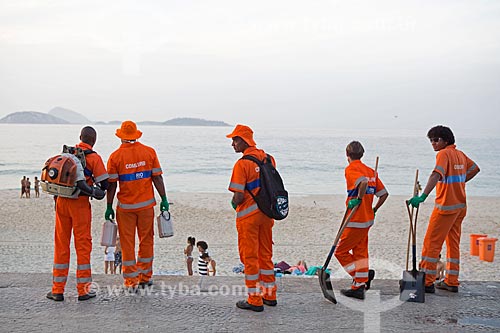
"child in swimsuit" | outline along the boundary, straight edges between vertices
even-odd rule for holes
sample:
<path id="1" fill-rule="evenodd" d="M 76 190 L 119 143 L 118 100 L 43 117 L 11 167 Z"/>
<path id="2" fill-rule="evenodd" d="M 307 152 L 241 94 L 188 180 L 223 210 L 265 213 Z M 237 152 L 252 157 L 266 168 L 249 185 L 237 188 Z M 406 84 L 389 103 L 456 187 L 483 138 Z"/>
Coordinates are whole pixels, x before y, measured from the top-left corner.
<path id="1" fill-rule="evenodd" d="M 186 261 L 188 273 L 189 276 L 193 275 L 193 270 L 192 266 L 193 260 L 192 252 L 195 244 L 195 237 L 188 237 L 187 240 L 187 246 L 184 250 Z"/>

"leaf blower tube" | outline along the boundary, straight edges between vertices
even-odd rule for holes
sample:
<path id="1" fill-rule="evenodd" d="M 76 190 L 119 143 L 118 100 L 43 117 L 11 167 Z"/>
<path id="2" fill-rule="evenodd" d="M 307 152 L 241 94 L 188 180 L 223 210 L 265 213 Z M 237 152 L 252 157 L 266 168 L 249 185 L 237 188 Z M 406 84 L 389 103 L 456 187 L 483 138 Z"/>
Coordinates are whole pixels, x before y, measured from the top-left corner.
<path id="1" fill-rule="evenodd" d="M 105 196 L 105 190 L 104 190 L 97 186 L 89 186 L 86 182 L 85 180 L 78 180 L 76 184 L 77 188 L 81 190 L 81 194 L 89 196 L 98 200 L 102 200 Z"/>

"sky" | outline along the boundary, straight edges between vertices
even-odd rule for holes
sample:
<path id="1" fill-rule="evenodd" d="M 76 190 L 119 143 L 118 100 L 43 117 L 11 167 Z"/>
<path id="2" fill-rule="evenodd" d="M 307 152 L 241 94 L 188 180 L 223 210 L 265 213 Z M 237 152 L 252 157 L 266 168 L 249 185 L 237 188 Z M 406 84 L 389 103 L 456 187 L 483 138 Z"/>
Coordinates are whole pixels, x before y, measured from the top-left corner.
<path id="1" fill-rule="evenodd" d="M 488 0 L 399 1 L 295 1 L 233 1 L 125 1 L 66 1 L 0 0 L 0 118 L 12 112 L 25 111 L 47 112 L 57 105 L 83 114 L 93 121 L 136 120 L 163 121 L 178 117 L 191 117 L 270 127 L 333 128 L 426 129 L 437 124 L 473 131 L 500 132 L 500 123 L 497 114 L 500 110 L 500 2 Z"/>

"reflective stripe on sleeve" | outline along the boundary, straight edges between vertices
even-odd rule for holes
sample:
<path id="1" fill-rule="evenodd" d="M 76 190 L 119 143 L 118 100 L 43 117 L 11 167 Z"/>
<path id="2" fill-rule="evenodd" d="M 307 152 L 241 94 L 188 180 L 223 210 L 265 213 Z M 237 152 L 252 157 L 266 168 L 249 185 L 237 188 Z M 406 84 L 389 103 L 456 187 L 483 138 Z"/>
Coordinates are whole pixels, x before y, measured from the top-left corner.
<path id="1" fill-rule="evenodd" d="M 110 178 L 108 174 L 106 173 L 104 174 L 97 177 L 96 176 L 94 181 L 97 183 L 98 183 L 106 179 Z"/>
<path id="2" fill-rule="evenodd" d="M 232 182 L 229 184 L 229 188 L 231 188 L 243 191 L 245 190 L 245 185 L 243 185 L 236 183 Z"/>

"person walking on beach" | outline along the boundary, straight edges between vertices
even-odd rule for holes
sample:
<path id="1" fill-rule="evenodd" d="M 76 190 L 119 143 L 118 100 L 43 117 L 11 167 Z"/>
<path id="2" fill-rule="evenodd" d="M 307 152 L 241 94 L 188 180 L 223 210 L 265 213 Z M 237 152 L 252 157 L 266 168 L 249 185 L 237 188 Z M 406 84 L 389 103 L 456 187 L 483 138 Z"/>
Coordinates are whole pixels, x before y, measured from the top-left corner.
<path id="1" fill-rule="evenodd" d="M 40 181 L 37 177 L 36 175 L 34 179 L 34 183 L 35 197 L 38 198 L 39 198 L 40 193 L 39 192 Z"/>
<path id="2" fill-rule="evenodd" d="M 75 199 L 59 197 L 55 200 L 55 216 L 54 257 L 52 291 L 47 294 L 47 298 L 57 301 L 64 301 L 64 291 L 68 275 L 70 260 L 70 247 L 71 235 L 73 231 L 77 260 L 77 266 L 76 270 L 78 297 L 79 301 L 87 300 L 96 296 L 95 292 L 90 290 L 92 280 L 91 273 L 90 257 L 92 248 L 91 219 L 92 218 L 91 207 L 88 196 L 82 195 Z M 100 184 L 102 199 L 107 186 L 108 175 L 101 157 L 96 152 L 86 155 L 86 163 L 87 175 L 84 176 L 88 185 Z M 82 129 L 80 135 L 81 142 L 75 146 L 86 150 L 92 150 L 97 138 L 97 134 L 93 127 L 87 126 Z"/>
<path id="3" fill-rule="evenodd" d="M 116 198 L 118 199 L 116 217 L 121 242 L 122 252 L 124 285 L 129 291 L 136 292 L 138 286 L 143 287 L 152 285 L 152 268 L 154 252 L 154 207 L 156 203 L 153 188 L 153 184 L 161 198 L 160 211 L 168 211 L 169 207 L 160 164 L 156 153 L 154 149 L 137 141 L 142 135 L 134 122 L 127 120 L 122 123 L 115 135 L 121 139 L 121 146 L 110 155 L 108 162 L 108 171 L 110 175 L 110 182 L 107 194 L 107 208 L 105 214 L 106 221 L 114 217 L 113 203 L 118 181 L 121 186 Z M 137 260 L 135 254 L 135 246 L 136 230 L 138 235 L 139 245 Z"/>
<path id="4" fill-rule="evenodd" d="M 31 183 L 29 179 L 30 178 L 26 178 L 25 184 L 25 188 L 26 198 L 30 198 L 30 195 Z"/>
<path id="5" fill-rule="evenodd" d="M 115 253 L 114 266 L 114 274 L 116 274 L 116 270 L 118 267 L 118 273 L 121 274 L 122 272 L 122 253 L 121 244 L 119 236 L 117 236 Z"/>
<path id="6" fill-rule="evenodd" d="M 465 183 L 475 177 L 480 170 L 476 163 L 461 151 L 456 148 L 454 135 L 450 128 L 440 125 L 431 128 L 427 135 L 436 154 L 436 162 L 433 170 L 421 195 L 412 197 L 408 203 L 414 207 L 418 207 L 424 201 L 436 186 L 436 194 L 435 203 L 423 241 L 421 266 L 426 275 L 425 292 L 434 293 L 436 288 L 458 293 L 459 281 L 461 224 L 467 212 Z M 439 257 L 444 241 L 446 241 L 447 255 L 445 280 L 434 284 L 436 276 Z"/>
<path id="7" fill-rule="evenodd" d="M 21 178 L 21 193 L 20 198 L 22 198 L 24 194 L 25 196 L 26 190 L 26 176 L 23 176 L 22 180 Z"/>
<path id="8" fill-rule="evenodd" d="M 346 148 L 346 154 L 349 165 L 345 168 L 345 174 L 347 189 L 347 197 L 346 202 L 347 208 L 351 210 L 358 206 L 357 210 L 354 214 L 344 230 L 334 253 L 336 257 L 347 273 L 353 277 L 353 279 L 350 289 L 344 289 L 340 291 L 345 296 L 360 299 L 365 299 L 365 290 L 370 289 L 370 284 L 374 277 L 375 271 L 369 269 L 368 237 L 369 229 L 374 223 L 375 213 L 384 203 L 389 195 L 378 175 L 376 171 L 364 164 L 361 160 L 364 154 L 364 149 L 360 142 L 356 141 L 351 141 Z M 374 196 L 379 197 L 376 205 L 372 208 Z"/>
<path id="9" fill-rule="evenodd" d="M 104 273 L 107 274 L 109 270 L 109 274 L 115 274 L 115 265 L 114 267 L 115 259 L 115 253 L 116 247 L 110 246 L 106 246 L 104 251 L 105 255 L 104 262 Z"/>
<path id="10" fill-rule="evenodd" d="M 188 274 L 190 276 L 194 275 L 193 274 L 193 270 L 192 266 L 193 262 L 193 257 L 192 253 L 194 248 L 195 242 L 195 237 L 188 237 L 187 240 L 187 245 L 184 251 L 186 262 Z"/>
<path id="11" fill-rule="evenodd" d="M 272 229 L 275 221 L 263 213 L 259 208 L 249 192 L 250 190 L 255 195 L 260 191 L 260 174 L 258 165 L 251 160 L 239 159 L 234 165 L 228 190 L 234 193 L 230 204 L 236 211 L 236 226 L 238 234 L 238 247 L 240 259 L 244 266 L 245 282 L 248 292 L 248 296 L 246 300 L 237 301 L 236 307 L 259 312 L 264 310 L 263 304 L 270 306 L 277 306 L 274 266 L 272 259 L 273 251 Z M 264 150 L 258 149 L 253 138 L 253 132 L 250 127 L 238 124 L 231 133 L 225 137 L 232 139 L 232 146 L 235 152 L 245 155 L 251 155 L 260 160 L 264 160 L 267 156 Z M 275 167 L 275 159 L 271 157 L 272 162 Z"/>

